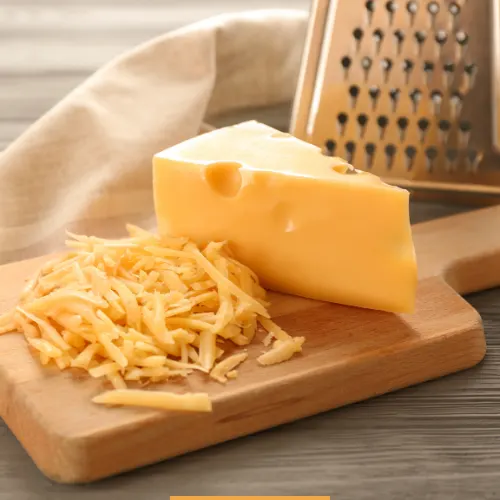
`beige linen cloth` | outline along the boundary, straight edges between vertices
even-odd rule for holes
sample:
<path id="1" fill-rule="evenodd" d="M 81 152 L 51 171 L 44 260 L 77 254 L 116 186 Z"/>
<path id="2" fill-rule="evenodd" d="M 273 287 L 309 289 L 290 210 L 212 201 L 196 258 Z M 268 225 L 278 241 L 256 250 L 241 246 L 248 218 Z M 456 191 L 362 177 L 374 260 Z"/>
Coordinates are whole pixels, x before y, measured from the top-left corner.
<path id="1" fill-rule="evenodd" d="M 273 105 L 291 100 L 295 91 L 307 24 L 307 13 L 287 10 L 269 10 L 219 16 L 161 36 L 111 61 L 73 91 L 0 154 L 0 264 L 57 251 L 63 248 L 66 230 L 109 237 L 124 236 L 127 221 L 149 229 L 155 227 L 152 187 L 151 157 L 157 152 L 197 134 L 203 122 L 222 113 L 241 108 Z"/>

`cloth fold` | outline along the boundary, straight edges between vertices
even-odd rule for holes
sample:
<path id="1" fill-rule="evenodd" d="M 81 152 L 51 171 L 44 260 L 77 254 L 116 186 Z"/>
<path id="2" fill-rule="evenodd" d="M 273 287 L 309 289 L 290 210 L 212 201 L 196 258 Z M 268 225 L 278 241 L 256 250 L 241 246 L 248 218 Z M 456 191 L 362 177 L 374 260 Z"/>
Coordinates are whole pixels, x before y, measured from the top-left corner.
<path id="1" fill-rule="evenodd" d="M 203 21 L 161 36 L 126 53 L 104 66 L 67 96 L 0 154 L 0 264 L 54 252 L 63 248 L 66 230 L 109 237 L 123 237 L 127 221 L 150 229 L 155 227 L 152 187 L 151 159 L 155 153 L 197 134 L 205 121 L 237 109 L 268 106 L 291 101 L 295 91 L 307 26 L 307 12 L 292 10 L 267 10 L 220 16 Z"/>

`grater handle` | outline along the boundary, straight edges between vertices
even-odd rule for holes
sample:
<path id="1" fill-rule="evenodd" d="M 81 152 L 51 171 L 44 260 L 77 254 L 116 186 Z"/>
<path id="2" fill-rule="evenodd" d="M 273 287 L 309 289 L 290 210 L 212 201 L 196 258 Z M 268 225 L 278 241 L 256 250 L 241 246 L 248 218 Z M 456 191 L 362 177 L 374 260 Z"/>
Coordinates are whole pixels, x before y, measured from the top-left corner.
<path id="1" fill-rule="evenodd" d="M 500 285 L 500 205 L 418 224 L 413 227 L 413 232 L 419 268 L 419 280 L 435 276 L 440 276 L 460 294 L 465 294 L 488 289 Z"/>

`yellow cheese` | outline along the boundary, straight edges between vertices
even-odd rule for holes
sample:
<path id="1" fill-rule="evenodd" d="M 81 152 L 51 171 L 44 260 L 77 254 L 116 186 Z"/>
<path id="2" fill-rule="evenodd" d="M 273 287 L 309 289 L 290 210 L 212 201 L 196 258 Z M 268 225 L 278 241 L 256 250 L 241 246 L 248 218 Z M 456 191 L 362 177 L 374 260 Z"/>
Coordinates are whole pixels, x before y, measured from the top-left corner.
<path id="1" fill-rule="evenodd" d="M 191 139 L 154 155 L 153 166 L 155 206 L 160 234 L 186 236 L 201 244 L 215 240 L 228 241 L 238 259 L 255 271 L 267 288 L 300 296 L 343 304 L 396 312 L 412 312 L 414 307 L 417 277 L 415 255 L 409 219 L 409 193 L 405 190 L 387 185 L 374 175 L 355 170 L 343 160 L 322 155 L 318 148 L 260 123 L 253 121 L 217 130 Z"/>

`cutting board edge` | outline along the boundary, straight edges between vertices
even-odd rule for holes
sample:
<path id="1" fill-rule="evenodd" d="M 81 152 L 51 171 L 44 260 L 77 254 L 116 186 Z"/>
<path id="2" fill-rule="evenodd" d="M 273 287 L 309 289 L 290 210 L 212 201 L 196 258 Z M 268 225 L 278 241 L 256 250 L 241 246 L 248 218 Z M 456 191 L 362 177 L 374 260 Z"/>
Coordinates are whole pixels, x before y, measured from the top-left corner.
<path id="1" fill-rule="evenodd" d="M 446 332 L 424 344 L 415 343 L 404 350 L 395 350 L 381 358 L 377 356 L 361 356 L 347 367 L 338 363 L 317 369 L 311 377 L 288 386 L 294 390 L 282 392 L 279 384 L 268 384 L 263 387 L 258 398 L 246 391 L 215 403 L 213 415 L 186 415 L 186 418 L 175 415 L 179 427 L 175 431 L 177 445 L 167 448 L 159 445 L 173 433 L 170 416 L 159 414 L 154 430 L 140 423 L 89 436 L 68 436 L 52 432 L 24 405 L 8 405 L 18 411 L 4 411 L 2 417 L 41 471 L 49 478 L 58 483 L 71 484 L 89 483 L 217 444 L 255 433 L 411 386 L 470 368 L 481 362 L 487 352 L 481 318 L 471 306 L 470 320 L 458 331 Z M 376 382 L 377 387 L 373 387 L 373 372 L 384 373 Z M 122 465 L 117 467 L 111 457 L 121 456 Z M 427 363 L 429 356 L 436 356 L 440 363 Z M 125 443 L 135 442 L 135 455 Z M 204 432 L 200 434 L 192 431 L 196 423 Z M 397 371 L 384 372 L 394 366 L 400 367 Z M 348 394 L 344 387 L 354 387 L 354 391 Z M 246 408 L 244 416 L 238 413 L 238 408 Z M 0 397 L 12 388 L 3 388 Z M 418 371 L 417 367 L 424 367 L 426 371 Z M 287 407 L 286 417 L 281 409 Z"/>

